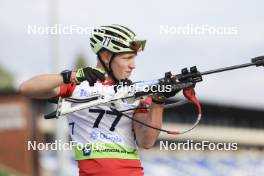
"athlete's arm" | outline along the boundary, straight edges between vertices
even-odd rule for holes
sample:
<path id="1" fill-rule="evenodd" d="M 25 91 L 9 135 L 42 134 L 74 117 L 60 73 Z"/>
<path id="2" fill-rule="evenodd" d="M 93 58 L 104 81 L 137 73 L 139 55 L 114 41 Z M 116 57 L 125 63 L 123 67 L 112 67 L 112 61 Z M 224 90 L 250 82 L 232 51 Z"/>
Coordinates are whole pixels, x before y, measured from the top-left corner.
<path id="1" fill-rule="evenodd" d="M 166 99 L 175 96 L 178 91 L 179 93 L 179 90 L 175 90 L 171 89 L 172 90 L 162 91 L 152 95 L 152 107 L 148 113 L 135 113 L 134 118 L 145 123 L 158 128 L 161 128 L 162 124 L 165 98 Z M 160 131 L 147 127 L 134 121 L 133 124 L 137 142 L 140 147 L 145 148 L 147 149 L 152 147 L 155 143 Z M 164 81 L 160 82 L 158 86 L 168 86 L 175 85 L 177 81 L 173 78 L 171 74 L 167 73 L 166 72 L 164 79 Z"/>
<path id="2" fill-rule="evenodd" d="M 137 142 L 139 146 L 139 147 L 147 149 L 151 148 L 155 143 L 155 142 L 159 135 L 160 131 L 147 127 L 134 121 L 133 123 L 133 127 L 135 132 Z M 153 103 L 152 106 L 152 108 L 146 113 L 136 113 L 134 116 L 134 118 L 145 123 L 158 128 L 161 128 L 162 125 L 163 115 L 164 106 L 161 104 L 157 104 Z"/>
<path id="3" fill-rule="evenodd" d="M 89 67 L 84 67 L 86 68 L 81 68 L 76 71 L 70 71 L 64 72 L 63 76 L 60 74 L 51 74 L 39 75 L 32 78 L 24 82 L 20 85 L 20 89 L 19 89 L 22 94 L 30 98 L 47 99 L 54 97 L 59 95 L 60 91 L 60 87 L 64 82 L 69 83 L 79 83 L 85 80 L 87 80 L 91 86 L 92 85 L 98 80 L 104 81 L 105 80 L 104 73 L 97 69 Z"/>
<path id="4" fill-rule="evenodd" d="M 58 95 L 60 91 L 60 85 L 63 84 L 63 79 L 61 75 L 59 74 L 46 74 L 42 75 L 39 75 L 32 78 L 26 81 L 21 84 L 19 89 L 22 94 L 30 98 L 44 99 L 48 99 L 54 97 Z"/>

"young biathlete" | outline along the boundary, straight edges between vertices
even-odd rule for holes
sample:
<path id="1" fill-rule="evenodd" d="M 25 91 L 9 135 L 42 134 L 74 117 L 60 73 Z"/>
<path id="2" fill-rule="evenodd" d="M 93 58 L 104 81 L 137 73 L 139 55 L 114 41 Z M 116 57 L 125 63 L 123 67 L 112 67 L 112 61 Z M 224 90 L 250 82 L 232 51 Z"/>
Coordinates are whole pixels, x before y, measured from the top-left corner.
<path id="1" fill-rule="evenodd" d="M 139 158 L 138 147 L 148 149 L 153 146 L 159 134 L 159 131 L 149 128 L 131 120 L 120 116 L 120 114 L 113 112 L 107 105 L 100 105 L 75 112 L 67 115 L 71 139 L 82 146 L 75 149 L 75 158 L 78 162 L 79 172 L 79 176 L 104 176 L 108 175 L 123 176 L 140 176 L 144 175 L 142 166 Z M 82 68 L 75 71 L 64 70 L 59 74 L 48 74 L 36 76 L 22 83 L 20 89 L 22 94 L 31 98 L 48 99 L 56 97 L 67 97 L 84 98 L 95 85 L 104 86 L 110 86 L 115 84 L 122 80 L 128 80 L 132 72 L 135 68 L 135 58 L 138 52 L 143 50 L 146 41 L 135 40 L 135 33 L 126 27 L 119 25 L 109 25 L 107 26 L 102 26 L 92 32 L 90 39 L 90 44 L 93 51 L 97 56 L 97 64 L 95 68 L 90 67 Z M 142 109 L 125 112 L 128 115 L 147 124 L 160 128 L 162 124 L 164 105 L 164 99 L 173 96 L 177 93 L 175 92 L 163 92 L 153 95 L 150 99 L 146 99 L 132 103 L 121 102 L 119 107 L 126 109 L 144 106 L 150 107 L 150 110 Z M 109 94 L 114 93 L 114 89 L 110 89 Z M 169 80 L 166 84 L 170 84 Z"/>

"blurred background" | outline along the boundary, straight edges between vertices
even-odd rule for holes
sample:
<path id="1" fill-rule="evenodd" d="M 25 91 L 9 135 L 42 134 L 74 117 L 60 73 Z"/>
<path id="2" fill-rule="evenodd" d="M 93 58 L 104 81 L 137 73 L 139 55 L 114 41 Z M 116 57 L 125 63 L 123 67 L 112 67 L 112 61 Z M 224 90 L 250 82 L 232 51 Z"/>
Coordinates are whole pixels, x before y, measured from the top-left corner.
<path id="1" fill-rule="evenodd" d="M 135 81 L 162 78 L 165 72 L 170 71 L 175 74 L 180 73 L 182 68 L 196 65 L 199 71 L 204 71 L 221 67 L 250 62 L 251 58 L 262 55 L 264 51 L 264 25 L 263 21 L 264 13 L 262 9 L 264 2 L 259 0 L 245 1 L 227 1 L 192 0 L 182 1 L 177 0 L 153 1 L 123 1 L 119 0 L 107 1 L 98 1 L 26 0 L 22 1 L 8 0 L 0 0 L 0 130 L 0 176 L 11 175 L 49 176 L 60 175 L 67 176 L 77 175 L 78 171 L 71 151 L 27 151 L 27 141 L 50 142 L 57 140 L 68 141 L 67 128 L 65 119 L 44 120 L 43 115 L 51 110 L 52 106 L 44 101 L 27 99 L 19 94 L 18 89 L 22 82 L 38 74 L 57 73 L 65 69 L 75 69 L 88 65 L 93 66 L 96 62 L 96 57 L 92 52 L 89 45 L 89 34 L 94 27 L 107 24 L 121 24 L 134 30 L 140 39 L 147 39 L 146 50 L 138 55 L 136 62 L 136 68 L 131 79 Z M 182 136 L 170 136 L 161 134 L 155 148 L 141 151 L 141 156 L 146 176 L 164 175 L 169 176 L 220 176 L 224 175 L 241 176 L 257 176 L 264 175 L 264 105 L 263 92 L 264 88 L 263 67 L 251 68 L 205 76 L 203 82 L 196 85 L 197 96 L 201 101 L 204 111 L 204 115 L 200 125 L 194 130 Z M 160 151 L 160 141 L 167 141 L 171 143 L 185 142 L 188 140 L 199 142 L 206 140 L 214 143 L 223 142 L 238 143 L 238 151 L 192 151 L 176 150 Z M 165 111 L 164 128 L 177 129 L 187 128 L 195 121 L 195 112 L 193 106 L 188 104 L 177 108 L 172 108 Z M 173 101 L 183 99 L 183 95 L 178 95 Z"/>

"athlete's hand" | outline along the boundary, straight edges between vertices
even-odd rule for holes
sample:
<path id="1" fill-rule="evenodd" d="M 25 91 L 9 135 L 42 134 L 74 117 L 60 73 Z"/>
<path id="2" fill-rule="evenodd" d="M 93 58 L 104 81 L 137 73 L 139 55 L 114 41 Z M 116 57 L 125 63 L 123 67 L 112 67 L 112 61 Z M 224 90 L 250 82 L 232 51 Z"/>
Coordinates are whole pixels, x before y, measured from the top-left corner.
<path id="1" fill-rule="evenodd" d="M 90 86 L 94 86 L 94 82 L 95 84 L 97 80 L 104 81 L 105 81 L 105 74 L 101 71 L 98 69 L 90 67 L 86 67 L 84 68 L 78 69 L 75 76 L 76 82 L 79 83 L 85 80 L 87 80 L 88 81 Z"/>
<path id="2" fill-rule="evenodd" d="M 180 91 L 178 90 L 173 90 L 172 88 L 176 83 L 177 85 L 176 79 L 172 77 L 171 73 L 170 72 L 166 72 L 168 73 L 165 73 L 165 78 L 164 76 L 163 81 L 160 81 L 159 86 L 161 86 L 165 87 L 165 91 L 164 88 L 162 92 L 157 92 L 162 95 L 166 98 L 169 98 L 174 96 Z"/>
<path id="3" fill-rule="evenodd" d="M 165 76 L 162 81 L 161 80 L 158 86 L 160 87 L 156 89 L 158 90 L 152 97 L 153 102 L 160 104 L 163 104 L 165 101 L 165 99 L 175 96 L 180 90 L 174 90 L 172 89 L 173 85 L 177 84 L 176 79 L 172 77 L 171 73 L 169 72 L 164 74 L 166 75 Z"/>

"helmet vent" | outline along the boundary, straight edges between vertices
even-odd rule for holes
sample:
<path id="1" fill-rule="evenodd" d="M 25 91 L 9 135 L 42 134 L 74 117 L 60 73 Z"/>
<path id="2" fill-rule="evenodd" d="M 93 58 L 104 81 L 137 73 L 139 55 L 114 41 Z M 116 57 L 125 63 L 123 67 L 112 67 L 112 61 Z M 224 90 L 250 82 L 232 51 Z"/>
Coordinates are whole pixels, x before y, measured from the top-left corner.
<path id="1" fill-rule="evenodd" d="M 103 41 L 103 37 L 102 37 L 98 35 L 94 34 L 95 38 L 101 41 L 102 42 Z"/>
<path id="2" fill-rule="evenodd" d="M 90 38 L 90 41 L 94 44 L 98 43 L 92 38 Z"/>
<path id="3" fill-rule="evenodd" d="M 129 47 L 121 43 L 114 40 L 110 41 L 117 46 L 121 47 L 122 48 L 129 48 Z"/>
<path id="4" fill-rule="evenodd" d="M 129 31 L 134 35 L 136 35 L 133 31 L 124 26 L 115 24 L 117 26 L 119 26 Z"/>
<path id="5" fill-rule="evenodd" d="M 120 28 L 112 26 L 107 26 L 105 27 L 111 28 L 117 30 L 127 36 L 127 37 L 131 38 L 131 36 L 125 31 Z"/>
<path id="6" fill-rule="evenodd" d="M 113 36 L 119 38 L 120 38 L 126 41 L 126 38 L 118 34 L 108 30 L 105 30 L 105 34 L 108 35 Z"/>
<path id="7" fill-rule="evenodd" d="M 121 49 L 115 46 L 113 46 L 114 49 L 119 50 Z"/>

